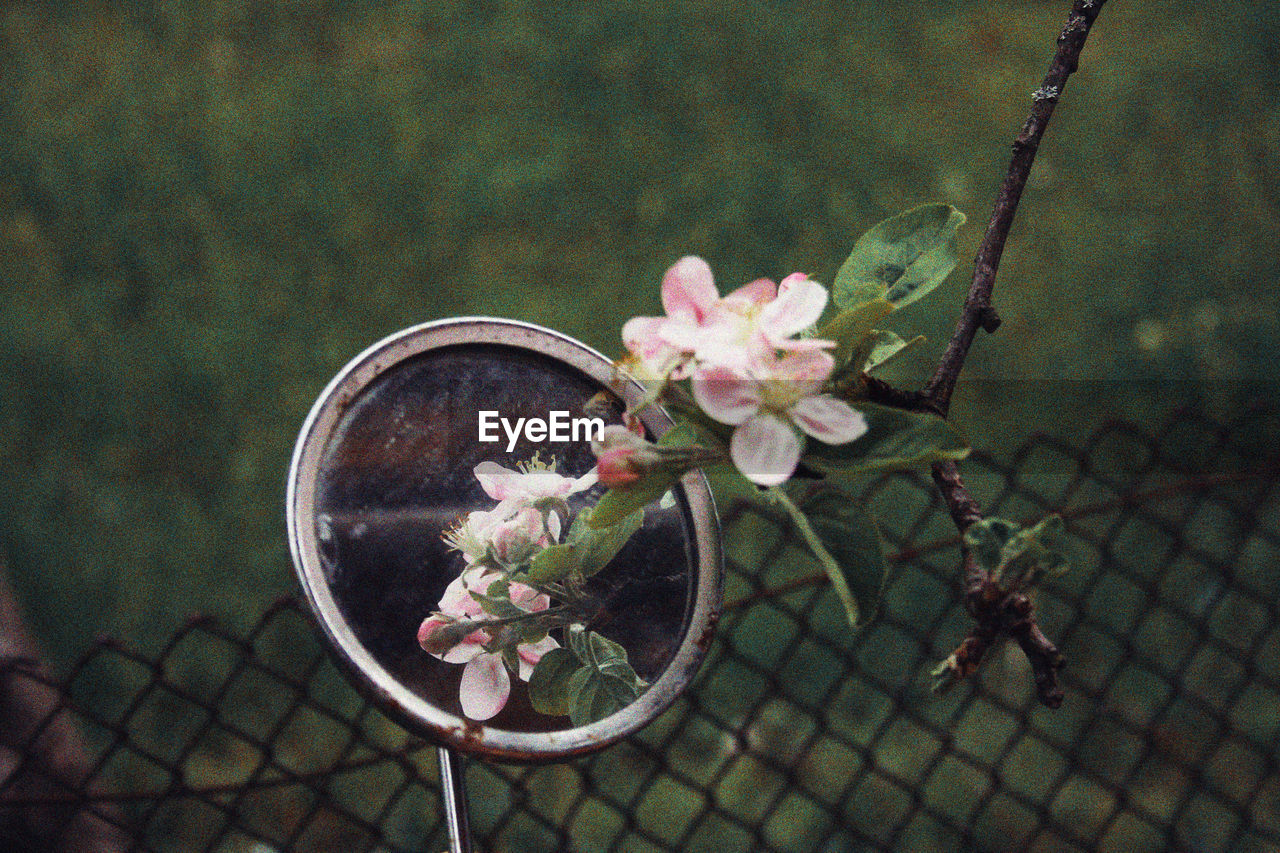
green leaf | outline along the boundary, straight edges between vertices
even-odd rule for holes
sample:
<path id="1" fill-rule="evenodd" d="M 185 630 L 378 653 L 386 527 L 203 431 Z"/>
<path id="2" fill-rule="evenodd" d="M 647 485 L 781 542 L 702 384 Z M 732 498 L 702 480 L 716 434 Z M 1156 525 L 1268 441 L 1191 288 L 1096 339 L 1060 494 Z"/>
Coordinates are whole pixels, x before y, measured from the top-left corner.
<path id="1" fill-rule="evenodd" d="M 584 625 L 575 622 L 566 629 L 567 643 L 574 654 L 586 665 L 598 668 L 608 662 L 619 659 L 625 661 L 627 657 L 625 649 L 619 644 L 593 631 L 587 631 Z"/>
<path id="2" fill-rule="evenodd" d="M 646 685 L 638 676 L 629 663 L 626 651 L 622 646 L 598 633 L 586 630 L 584 625 L 576 623 L 566 628 L 566 639 L 569 650 L 586 666 L 605 675 L 623 680 L 636 691 Z"/>
<path id="3" fill-rule="evenodd" d="M 535 620 L 523 621 L 513 626 L 518 628 L 520 636 L 520 642 L 527 644 L 534 644 L 542 642 L 548 634 L 546 621 Z"/>
<path id="4" fill-rule="evenodd" d="M 570 705 L 569 682 L 573 675 L 583 669 L 582 662 L 566 648 L 556 648 L 544 654 L 534 668 L 528 683 L 528 687 L 531 704 L 537 712 L 551 716 L 563 716 L 569 713 Z"/>
<path id="5" fill-rule="evenodd" d="M 575 558 L 573 551 L 567 545 L 555 545 L 544 549 L 535 555 L 528 570 L 516 576 L 517 581 L 522 581 L 537 586 L 551 584 L 568 576 L 574 568 Z"/>
<path id="6" fill-rule="evenodd" d="M 512 602 L 509 598 L 494 596 L 470 590 L 470 597 L 478 602 L 486 613 L 498 618 L 508 618 L 522 616 L 527 612 Z"/>
<path id="7" fill-rule="evenodd" d="M 614 488 L 605 493 L 597 504 L 592 514 L 592 526 L 605 527 L 614 524 L 639 511 L 660 497 L 676 483 L 678 478 L 666 472 L 655 472 L 626 488 Z"/>
<path id="8" fill-rule="evenodd" d="M 570 546 L 578 551 L 579 567 L 584 577 L 591 577 L 606 567 L 644 523 L 644 512 L 640 510 L 632 513 L 611 526 L 587 531 L 580 541 Z"/>
<path id="9" fill-rule="evenodd" d="M 971 550 L 978 565 L 990 573 L 999 570 L 1004 545 L 1021 529 L 1017 523 L 999 517 L 988 517 L 969 526 L 964 535 L 965 542 Z"/>
<path id="10" fill-rule="evenodd" d="M 585 667 L 571 678 L 572 697 L 568 716 L 575 726 L 589 725 L 626 707 L 626 701 L 616 695 L 620 692 L 616 683 L 617 679 L 611 679 Z"/>
<path id="11" fill-rule="evenodd" d="M 873 334 L 873 329 L 894 310 L 894 305 L 881 297 L 873 300 L 848 307 L 841 311 L 820 329 L 818 337 L 836 341 L 837 347 L 832 353 L 838 366 L 842 366 L 850 362 L 850 357 L 862 349 L 866 340 Z"/>
<path id="12" fill-rule="evenodd" d="M 1066 527 L 1058 515 L 1050 515 L 1031 528 L 1023 528 L 1014 522 L 999 518 L 988 518 L 971 525 L 965 533 L 965 541 L 979 565 L 991 573 L 993 579 L 1009 588 L 1032 586 L 1045 576 L 1060 574 L 1068 568 L 1068 561 L 1061 549 Z"/>
<path id="13" fill-rule="evenodd" d="M 497 580 L 490 582 L 484 590 L 484 594 L 493 598 L 506 599 L 510 599 L 510 581 L 507 577 L 502 577 Z"/>
<path id="14" fill-rule="evenodd" d="M 586 632 L 587 645 L 590 657 L 587 663 L 599 669 L 606 665 L 619 660 L 626 662 L 627 656 L 625 649 L 619 644 L 606 638 L 595 632 Z"/>
<path id="15" fill-rule="evenodd" d="M 943 204 L 928 204 L 904 212 L 879 223 L 861 237 L 838 273 L 833 286 L 833 300 L 838 307 L 847 308 L 883 298 L 897 307 L 902 307 L 925 295 L 943 281 L 957 264 L 956 231 L 966 220 L 965 215 L 951 206 Z"/>
<path id="16" fill-rule="evenodd" d="M 576 571 L 584 577 L 590 577 L 605 568 L 644 522 L 644 512 L 640 508 L 611 526 L 595 529 L 590 525 L 594 510 L 584 509 L 575 520 L 566 537 L 566 542 L 546 548 L 535 556 L 525 577 L 531 582 L 539 585 L 555 582 Z"/>
<path id="17" fill-rule="evenodd" d="M 853 497 L 830 485 L 793 482 L 788 484 L 787 492 L 794 496 L 793 502 L 818 540 L 825 555 L 805 543 L 792 541 L 781 553 L 780 560 L 798 575 L 810 573 L 815 562 L 825 571 L 843 605 L 850 624 L 857 629 L 866 625 L 881 597 L 888 570 L 881 539 L 874 523 Z"/>
<path id="18" fill-rule="evenodd" d="M 598 668 L 602 674 L 618 679 L 630 684 L 637 684 L 639 680 L 637 675 L 624 655 L 610 659 L 601 664 Z"/>
<path id="19" fill-rule="evenodd" d="M 942 418 L 931 414 L 910 412 L 892 407 L 860 401 L 852 404 L 867 419 L 868 431 L 861 438 L 844 445 L 830 445 L 816 441 L 808 442 L 808 451 L 802 460 L 804 464 L 833 478 L 847 481 L 886 471 L 897 470 L 937 461 L 962 459 L 970 450 L 957 430 Z"/>
<path id="20" fill-rule="evenodd" d="M 867 373 L 887 363 L 897 356 L 925 340 L 924 336 L 917 336 L 909 340 L 904 340 L 892 331 L 878 330 L 869 339 L 870 347 L 864 359 L 862 369 Z"/>
<path id="21" fill-rule="evenodd" d="M 570 699 L 569 710 L 571 722 L 576 726 L 584 726 L 610 716 L 634 701 L 638 694 L 634 688 L 621 679 L 584 667 L 570 677 L 569 688 Z"/>

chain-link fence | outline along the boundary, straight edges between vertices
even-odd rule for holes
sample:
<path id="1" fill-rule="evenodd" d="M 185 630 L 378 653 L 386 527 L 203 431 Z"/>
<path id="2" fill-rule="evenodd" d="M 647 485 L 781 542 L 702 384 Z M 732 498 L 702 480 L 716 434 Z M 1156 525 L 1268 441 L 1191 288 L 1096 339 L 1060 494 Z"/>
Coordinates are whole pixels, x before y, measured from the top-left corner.
<path id="1" fill-rule="evenodd" d="M 1072 535 L 1074 569 L 1039 592 L 1040 622 L 1067 657 L 1064 707 L 1053 711 L 1037 705 L 1024 657 L 1009 645 L 991 654 L 978 678 L 941 698 L 929 693 L 927 672 L 963 635 L 968 624 L 957 600 L 957 540 L 928 477 L 895 475 L 871 485 L 866 496 L 894 553 L 883 605 L 872 627 L 851 636 L 832 597 L 818 579 L 783 574 L 785 539 L 737 547 L 733 521 L 729 526 L 727 604 L 712 650 L 693 689 L 642 733 L 593 756 L 558 765 L 524 768 L 468 761 L 471 819 L 483 851 L 1152 850 L 1280 850 L 1280 507 L 1276 417 L 1260 410 L 1223 427 L 1188 414 L 1155 435 L 1122 423 L 1107 426 L 1079 445 L 1039 437 L 1010 455 L 977 455 L 965 464 L 966 479 L 990 512 L 1023 521 L 1060 511 Z M 0 669 L 1 695 L 25 694 L 28 712 L 0 730 L 0 848 L 5 850 L 276 851 L 438 851 L 447 845 L 432 750 L 365 703 L 335 669 L 302 607 L 292 598 L 272 605 L 246 637 L 197 619 L 173 636 L 158 655 L 139 655 L 124 644 L 101 640 L 66 674 L 51 679 L 32 661 L 8 658 Z"/>

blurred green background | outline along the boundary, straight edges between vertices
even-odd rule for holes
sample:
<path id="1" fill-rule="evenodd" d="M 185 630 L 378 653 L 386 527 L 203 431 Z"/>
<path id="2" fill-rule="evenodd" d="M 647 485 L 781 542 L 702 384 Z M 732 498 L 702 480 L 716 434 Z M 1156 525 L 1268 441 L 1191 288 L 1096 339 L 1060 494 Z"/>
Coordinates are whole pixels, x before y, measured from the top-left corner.
<path id="1" fill-rule="evenodd" d="M 881 218 L 925 201 L 948 201 L 970 214 L 961 256 L 971 259 L 1009 154 L 1068 8 L 1065 2 L 436 2 L 6 2 L 0 10 L 0 543 L 33 624 L 56 661 L 68 661 L 102 631 L 153 647 L 194 610 L 248 625 L 272 597 L 295 588 L 283 531 L 283 481 L 294 437 L 311 403 L 334 372 L 369 343 L 406 325 L 455 314 L 494 314 L 549 325 L 615 355 L 624 319 L 657 312 L 661 272 L 684 253 L 708 257 L 723 288 L 800 269 L 827 283 L 858 235 Z M 1132 0 L 1108 5 L 1053 121 L 1009 245 L 996 294 L 1006 324 L 977 348 L 954 413 L 977 445 L 997 451 L 1034 428 L 1078 433 L 1112 412 L 1156 421 L 1178 400 L 1198 398 L 1225 412 L 1277 378 L 1280 250 L 1280 5 L 1240 0 L 1194 4 Z M 896 378 L 919 383 L 945 340 L 971 271 L 965 262 L 937 295 L 899 314 L 896 329 L 930 339 Z"/>

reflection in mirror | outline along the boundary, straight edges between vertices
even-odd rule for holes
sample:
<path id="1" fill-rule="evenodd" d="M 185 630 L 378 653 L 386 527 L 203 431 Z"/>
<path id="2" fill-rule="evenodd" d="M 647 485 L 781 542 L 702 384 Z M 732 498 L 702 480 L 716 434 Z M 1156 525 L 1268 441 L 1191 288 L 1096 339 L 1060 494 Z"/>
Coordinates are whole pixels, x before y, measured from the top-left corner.
<path id="1" fill-rule="evenodd" d="M 640 510 L 599 528 L 589 524 L 592 509 L 606 490 L 596 482 L 590 438 L 601 425 L 621 425 L 622 401 L 602 391 L 601 383 L 564 362 L 518 347 L 489 343 L 460 344 L 428 350 L 398 363 L 357 392 L 337 419 L 319 457 L 315 488 L 314 529 L 323 575 L 345 623 L 369 654 L 411 692 L 449 714 L 511 732 L 545 732 L 580 727 L 607 717 L 639 698 L 670 664 L 687 632 L 697 593 L 698 547 L 688 503 L 680 485 Z"/>

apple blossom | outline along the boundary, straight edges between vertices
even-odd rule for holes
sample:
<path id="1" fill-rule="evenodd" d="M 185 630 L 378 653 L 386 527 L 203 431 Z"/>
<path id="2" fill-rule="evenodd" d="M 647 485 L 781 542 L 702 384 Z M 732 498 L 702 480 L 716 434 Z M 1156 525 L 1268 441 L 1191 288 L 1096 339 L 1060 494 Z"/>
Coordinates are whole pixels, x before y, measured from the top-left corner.
<path id="1" fill-rule="evenodd" d="M 834 368 L 834 358 L 821 350 L 804 350 L 761 359 L 745 372 L 718 366 L 700 372 L 692 381 L 692 391 L 699 405 L 711 418 L 736 427 L 730 442 L 730 455 L 736 466 L 747 478 L 760 485 L 775 486 L 790 478 L 802 455 L 802 439 L 795 428 L 828 444 L 843 444 L 859 438 L 868 428 L 864 417 L 845 402 L 819 391 Z"/>
<path id="2" fill-rule="evenodd" d="M 802 273 L 788 275 L 777 287 L 768 279 L 759 280 L 720 300 L 692 343 L 695 362 L 700 365 L 745 369 L 756 360 L 766 357 L 774 350 L 803 351 L 835 347 L 834 341 L 809 338 L 791 339 L 816 323 L 825 308 L 828 296 L 825 288 Z"/>
<path id="3" fill-rule="evenodd" d="M 471 593 L 487 594 L 491 584 L 503 578 L 500 573 L 473 567 L 451 582 L 439 601 L 439 610 L 424 620 L 418 631 L 418 643 L 432 655 L 447 663 L 465 664 L 460 685 L 460 701 L 464 715 L 473 720 L 486 720 L 497 714 L 505 705 L 510 693 L 511 684 L 501 652 L 486 650 L 485 645 L 493 642 L 487 630 L 479 629 L 470 633 L 445 651 L 436 651 L 432 639 L 437 632 L 462 620 L 481 621 L 489 618 L 482 606 Z M 534 667 L 545 653 L 560 646 L 552 637 L 544 637 L 537 642 L 516 644 L 515 650 L 519 666 L 518 678 L 527 682 Z M 532 613 L 544 611 L 549 607 L 549 597 L 525 584 L 509 583 L 508 594 L 512 603 L 522 610 Z"/>
<path id="4" fill-rule="evenodd" d="M 563 498 L 591 487 L 595 482 L 595 476 L 593 471 L 579 478 L 566 477 L 556 472 L 553 465 L 546 465 L 536 458 L 522 466 L 522 470 L 514 470 L 503 467 L 492 461 L 485 461 L 474 467 L 473 472 L 488 496 L 503 503 L 510 501 L 519 506 L 528 506 L 540 499 L 554 497 Z"/>
<path id="5" fill-rule="evenodd" d="M 487 495 L 500 502 L 493 510 L 474 511 L 443 535 L 446 543 L 466 556 L 469 564 L 474 565 L 491 556 L 505 564 L 515 564 L 525 561 L 542 548 L 555 543 L 561 532 L 561 518 L 557 509 L 538 504 L 542 501 L 562 499 L 591 487 L 596 481 L 595 469 L 576 479 L 555 473 L 554 466 L 544 465 L 535 459 L 518 470 L 505 468 L 492 461 L 483 462 L 474 467 L 474 473 Z"/>
<path id="6" fill-rule="evenodd" d="M 768 279 L 756 280 L 722 298 L 718 294 L 710 268 L 703 259 L 689 255 L 676 262 L 665 274 L 662 285 L 662 300 L 667 317 L 636 317 L 624 324 L 621 338 L 632 355 L 632 368 L 638 368 L 643 378 L 685 378 L 697 368 L 712 366 L 743 367 L 774 349 L 805 350 L 832 347 L 833 341 L 792 338 L 817 322 L 827 302 L 827 290 L 800 272 L 786 277 L 780 286 Z"/>

